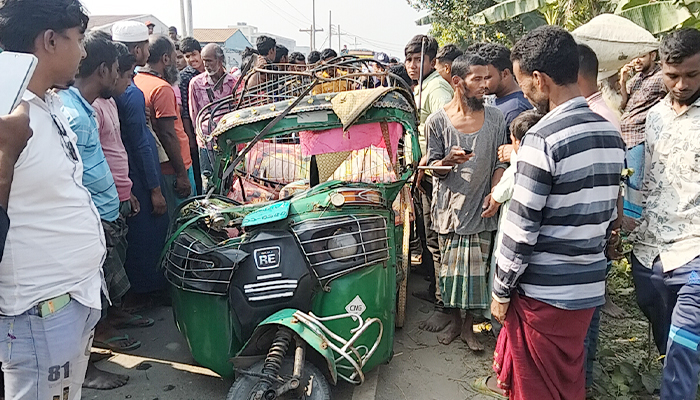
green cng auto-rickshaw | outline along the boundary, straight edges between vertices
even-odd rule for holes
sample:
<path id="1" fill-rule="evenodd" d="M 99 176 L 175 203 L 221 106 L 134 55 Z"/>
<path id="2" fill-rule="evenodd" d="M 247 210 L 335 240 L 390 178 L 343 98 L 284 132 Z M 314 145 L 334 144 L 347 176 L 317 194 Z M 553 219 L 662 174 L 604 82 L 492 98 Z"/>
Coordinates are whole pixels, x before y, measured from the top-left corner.
<path id="1" fill-rule="evenodd" d="M 225 377 L 236 377 L 227 399 L 330 399 L 330 384 L 342 380 L 361 385 L 365 373 L 392 358 L 394 327 L 403 325 L 408 254 L 408 227 L 412 204 L 407 183 L 420 157 L 416 131 L 416 110 L 411 91 L 403 80 L 366 60 L 345 57 L 314 68 L 275 64 L 252 70 L 239 80 L 232 96 L 209 105 L 198 117 L 197 129 L 206 124 L 213 129 L 207 139 L 214 166 L 207 195 L 184 202 L 173 218 L 170 237 L 164 251 L 163 264 L 171 289 L 175 321 L 185 336 L 195 361 Z"/>

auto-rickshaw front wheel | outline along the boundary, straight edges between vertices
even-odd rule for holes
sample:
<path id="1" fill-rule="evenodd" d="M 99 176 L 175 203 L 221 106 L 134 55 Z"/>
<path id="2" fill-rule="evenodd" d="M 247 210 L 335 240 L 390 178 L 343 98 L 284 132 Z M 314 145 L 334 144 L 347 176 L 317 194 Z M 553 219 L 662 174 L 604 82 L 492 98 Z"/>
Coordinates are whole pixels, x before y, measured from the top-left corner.
<path id="1" fill-rule="evenodd" d="M 317 367 L 306 361 L 300 384 L 300 390 L 296 391 L 289 391 L 279 396 L 273 395 L 269 399 L 295 400 L 299 399 L 310 400 L 330 400 L 331 396 L 331 388 L 326 378 L 323 374 Z M 251 375 L 242 374 L 237 377 L 228 394 L 225 400 L 256 400 L 256 387 L 259 383 L 261 378 Z M 283 378 L 292 376 L 294 359 L 287 356 L 284 360 L 279 372 L 279 376 Z M 247 370 L 256 374 L 261 374 L 265 360 L 260 361 Z M 272 389 L 278 389 L 282 384 L 275 384 Z M 269 400 L 264 395 L 258 400 Z"/>

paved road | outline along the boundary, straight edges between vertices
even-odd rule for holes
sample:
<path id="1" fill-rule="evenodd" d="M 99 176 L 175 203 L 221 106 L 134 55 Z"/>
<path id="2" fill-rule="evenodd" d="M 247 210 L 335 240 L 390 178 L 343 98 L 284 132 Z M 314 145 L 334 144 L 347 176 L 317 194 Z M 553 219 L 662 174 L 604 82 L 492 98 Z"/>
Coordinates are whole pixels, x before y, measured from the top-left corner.
<path id="1" fill-rule="evenodd" d="M 367 376 L 365 385 L 358 387 L 340 383 L 333 391 L 333 400 L 461 400 L 466 399 L 485 400 L 489 398 L 474 392 L 469 388 L 469 382 L 489 372 L 494 342 L 491 338 L 483 337 L 487 350 L 481 354 L 472 353 L 459 340 L 448 346 L 439 345 L 434 334 L 419 330 L 417 326 L 431 311 L 432 305 L 410 296 L 406 326 L 396 334 L 393 360 Z M 224 400 L 231 384 L 230 380 L 223 379 L 209 370 L 198 366 L 193 361 L 184 338 L 176 329 L 170 308 L 162 307 L 142 313 L 155 319 L 156 323 L 153 327 L 144 329 L 130 329 L 125 332 L 143 342 L 142 348 L 128 354 L 117 354 L 107 360 L 99 362 L 97 367 L 113 372 L 129 375 L 131 380 L 125 387 L 109 391 L 84 390 L 82 399 L 119 400 L 198 400 L 203 399 Z M 420 276 L 412 275 L 409 284 L 409 291 L 423 289 L 427 284 Z"/>

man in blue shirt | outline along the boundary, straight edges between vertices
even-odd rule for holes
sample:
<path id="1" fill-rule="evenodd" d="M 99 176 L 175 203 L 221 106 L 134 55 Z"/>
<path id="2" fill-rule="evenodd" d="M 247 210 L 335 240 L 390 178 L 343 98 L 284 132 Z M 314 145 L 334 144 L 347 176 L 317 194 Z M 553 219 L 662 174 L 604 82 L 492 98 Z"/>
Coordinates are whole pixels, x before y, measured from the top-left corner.
<path id="1" fill-rule="evenodd" d="M 131 286 L 124 270 L 124 260 L 127 245 L 126 238 L 127 228 L 124 216 L 120 214 L 120 201 L 115 183 L 101 145 L 95 111 L 91 105 L 98 97 L 110 98 L 115 88 L 118 75 L 118 50 L 114 43 L 102 31 L 86 35 L 84 43 L 87 56 L 81 63 L 74 86 L 59 93 L 63 104 L 62 111 L 77 136 L 77 147 L 84 166 L 83 185 L 88 189 L 101 218 L 107 245 L 107 256 L 103 264 L 103 271 L 112 306 L 119 306 L 123 297 Z M 107 313 L 103 312 L 103 317 L 96 327 L 93 345 L 118 350 L 132 350 L 140 346 L 139 342 L 119 333 L 108 321 L 106 317 Z M 84 387 L 107 389 L 123 386 L 128 381 L 128 377 L 100 371 L 90 362 L 84 383 Z M 103 299 L 103 310 L 107 310 L 109 304 Z"/>
<path id="2" fill-rule="evenodd" d="M 487 81 L 489 94 L 496 96 L 494 106 L 498 108 L 503 114 L 505 118 L 508 139 L 510 142 L 510 124 L 522 112 L 533 108 L 529 101 L 527 100 L 515 79 L 513 73 L 513 67 L 510 57 L 511 51 L 502 44 L 490 43 L 486 44 L 481 44 L 478 48 L 478 54 L 488 62 L 491 78 Z M 499 147 L 499 160 L 503 162 L 509 162 L 512 149 L 512 143 Z"/>
<path id="3" fill-rule="evenodd" d="M 122 95 L 115 98 L 118 109 L 123 143 L 127 152 L 129 161 L 129 177 L 133 183 L 132 191 L 141 204 L 141 213 L 127 219 L 129 230 L 127 238 L 130 244 L 127 250 L 125 266 L 132 288 L 125 302 L 126 308 L 135 303 L 131 299 L 139 295 L 151 293 L 165 289 L 166 285 L 164 275 L 157 270 L 160 253 L 164 245 L 168 227 L 167 205 L 161 190 L 163 183 L 157 146 L 154 136 L 147 124 L 145 99 L 141 90 L 132 83 Z M 132 21 L 123 21 L 115 24 L 112 29 L 113 40 L 124 44 L 135 57 L 137 66 L 144 66 L 149 56 L 148 30 L 143 23 Z"/>

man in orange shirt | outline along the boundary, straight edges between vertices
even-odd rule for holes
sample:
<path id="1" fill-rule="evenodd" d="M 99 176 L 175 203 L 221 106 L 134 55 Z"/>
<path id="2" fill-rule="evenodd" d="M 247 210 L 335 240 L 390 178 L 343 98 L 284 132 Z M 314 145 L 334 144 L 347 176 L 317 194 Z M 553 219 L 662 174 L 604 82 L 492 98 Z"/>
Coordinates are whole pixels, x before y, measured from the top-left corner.
<path id="1" fill-rule="evenodd" d="M 165 182 L 163 193 L 167 202 L 169 216 L 173 213 L 176 207 L 189 197 L 193 195 L 194 179 L 190 152 L 189 139 L 184 130 L 174 91 L 172 85 L 176 83 L 179 75 L 176 66 L 176 53 L 174 43 L 167 37 L 160 35 L 150 37 L 150 55 L 145 67 L 140 69 L 138 74 L 134 78 L 135 85 L 144 93 L 146 105 L 149 109 L 152 125 L 170 161 L 161 163 L 161 169 Z"/>

